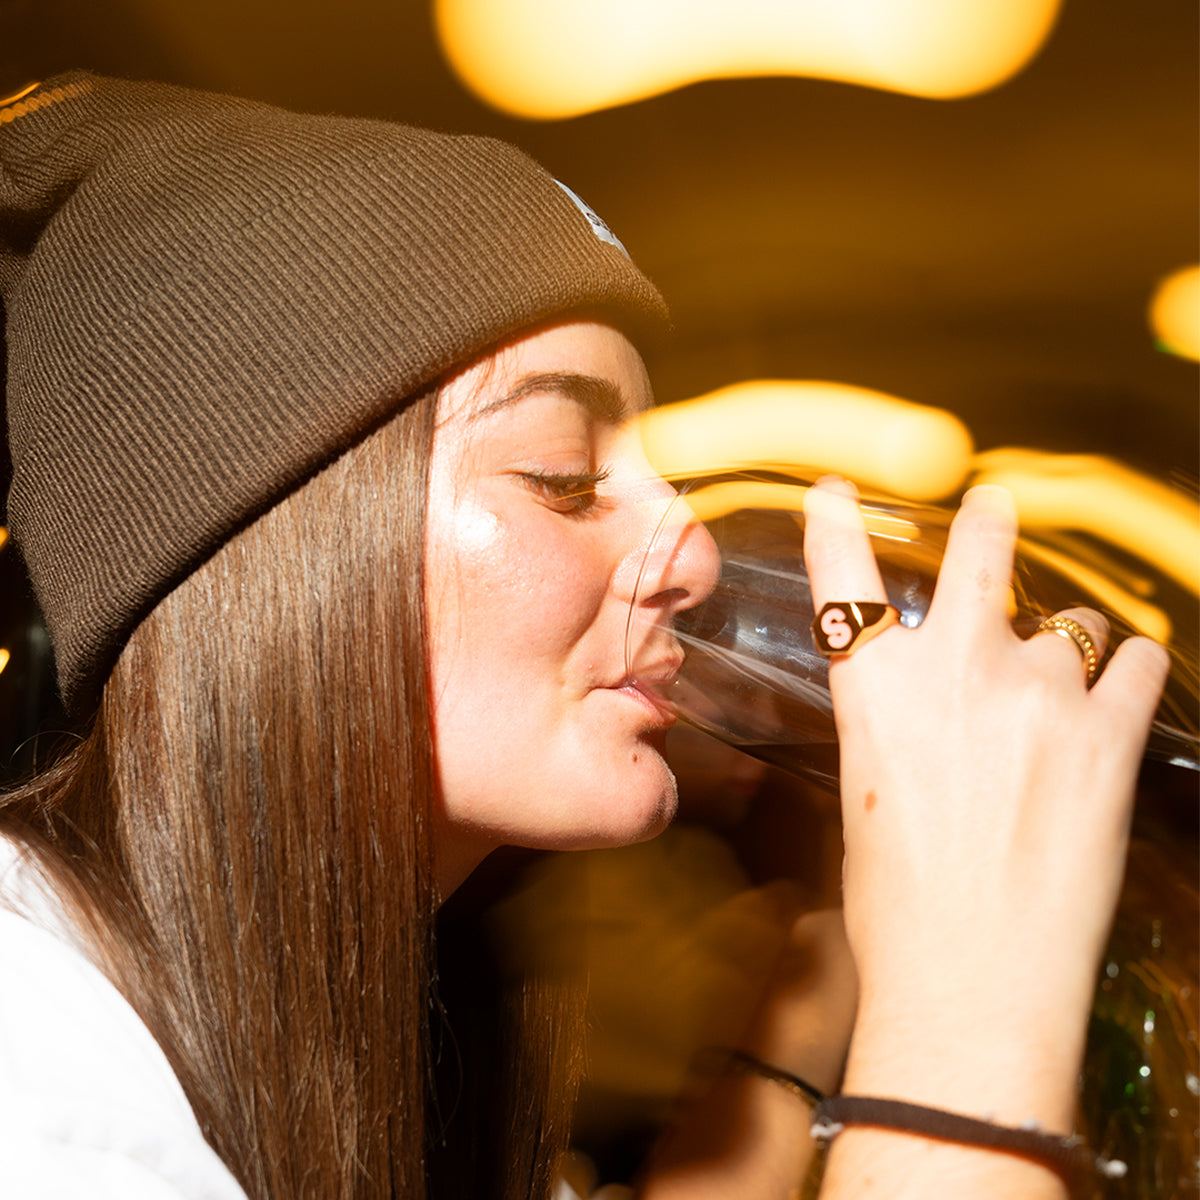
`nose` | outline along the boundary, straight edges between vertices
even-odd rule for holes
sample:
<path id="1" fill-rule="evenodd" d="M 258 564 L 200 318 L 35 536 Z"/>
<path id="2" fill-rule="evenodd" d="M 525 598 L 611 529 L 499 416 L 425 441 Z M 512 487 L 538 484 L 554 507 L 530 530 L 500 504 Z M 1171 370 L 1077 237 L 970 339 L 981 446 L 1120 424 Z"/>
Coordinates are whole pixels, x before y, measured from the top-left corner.
<path id="1" fill-rule="evenodd" d="M 720 561 L 716 543 L 707 528 L 698 521 L 683 496 L 662 479 L 646 485 L 655 495 L 639 494 L 637 506 L 641 518 L 627 554 L 619 564 L 613 586 L 622 600 L 637 608 L 656 611 L 666 617 L 699 604 L 713 591 L 720 572 Z"/>

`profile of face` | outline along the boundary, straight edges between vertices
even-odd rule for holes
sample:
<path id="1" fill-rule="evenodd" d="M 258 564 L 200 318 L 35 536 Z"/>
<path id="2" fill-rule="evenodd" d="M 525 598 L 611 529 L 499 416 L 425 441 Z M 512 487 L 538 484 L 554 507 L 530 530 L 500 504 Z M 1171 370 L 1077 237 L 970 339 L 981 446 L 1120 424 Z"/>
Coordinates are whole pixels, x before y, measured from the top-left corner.
<path id="1" fill-rule="evenodd" d="M 441 390 L 430 466 L 426 554 L 426 588 L 436 760 L 441 795 L 435 842 L 443 891 L 453 886 L 491 849 L 504 844 L 541 848 L 581 848 L 628 843 L 657 833 L 673 816 L 677 791 L 662 750 L 671 715 L 635 687 L 626 674 L 624 631 L 647 546 L 675 491 L 650 468 L 629 418 L 652 402 L 645 368 L 634 346 L 617 329 L 596 321 L 572 321 L 545 327 L 512 342 L 454 377 Z M 706 596 L 718 573 L 716 549 L 702 525 L 683 526 L 638 596 L 663 621 Z M 679 665 L 668 657 L 648 669 L 668 673 Z"/>

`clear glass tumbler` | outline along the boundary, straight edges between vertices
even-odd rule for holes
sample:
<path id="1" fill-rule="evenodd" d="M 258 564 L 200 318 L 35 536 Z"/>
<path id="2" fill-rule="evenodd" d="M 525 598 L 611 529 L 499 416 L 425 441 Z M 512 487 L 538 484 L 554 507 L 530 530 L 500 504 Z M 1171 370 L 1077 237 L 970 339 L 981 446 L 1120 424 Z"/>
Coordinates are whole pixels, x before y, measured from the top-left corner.
<path id="1" fill-rule="evenodd" d="M 838 776 L 838 753 L 828 681 L 828 661 L 817 652 L 812 636 L 813 602 L 802 556 L 803 494 L 812 481 L 772 472 L 739 472 L 690 481 L 666 513 L 645 556 L 627 627 L 626 653 L 628 676 L 638 682 L 639 663 L 660 663 L 673 651 L 684 655 L 682 670 L 670 684 L 638 683 L 671 706 L 679 718 L 748 753 L 822 785 L 835 788 Z M 1126 591 L 1120 574 L 1052 544 L 1023 536 L 1018 548 L 1011 602 L 1015 630 L 1029 636 L 1044 617 L 1064 608 L 1083 604 L 1103 611 L 1112 624 L 1111 647 L 1133 632 L 1159 634 L 1170 625 L 1173 668 L 1146 751 L 1148 758 L 1200 770 L 1195 597 L 1172 593 L 1165 582 L 1149 602 L 1144 592 Z M 928 609 L 953 513 L 864 495 L 862 507 L 891 603 L 899 609 L 903 626 L 918 626 Z M 722 571 L 715 590 L 705 601 L 667 621 L 647 596 L 658 565 L 669 559 L 684 527 L 700 519 L 712 533 L 721 555 Z"/>

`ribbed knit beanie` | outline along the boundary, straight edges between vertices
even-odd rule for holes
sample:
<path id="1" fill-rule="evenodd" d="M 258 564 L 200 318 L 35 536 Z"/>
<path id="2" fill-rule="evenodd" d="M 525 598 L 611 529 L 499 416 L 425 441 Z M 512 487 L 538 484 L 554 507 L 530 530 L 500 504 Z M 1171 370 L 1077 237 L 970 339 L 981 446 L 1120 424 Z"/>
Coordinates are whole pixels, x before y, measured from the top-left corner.
<path id="1" fill-rule="evenodd" d="M 225 96 L 75 73 L 46 82 L 0 107 L 0 290 L 6 318 L 8 433 L 13 472 L 6 519 L 27 564 L 54 646 L 60 690 L 70 711 L 90 710 L 124 640 L 151 607 L 236 531 L 445 372 L 506 337 L 573 308 L 599 308 L 629 327 L 666 320 L 661 298 L 594 212 L 521 152 L 491 139 L 438 134 L 389 122 L 296 114 Z"/>

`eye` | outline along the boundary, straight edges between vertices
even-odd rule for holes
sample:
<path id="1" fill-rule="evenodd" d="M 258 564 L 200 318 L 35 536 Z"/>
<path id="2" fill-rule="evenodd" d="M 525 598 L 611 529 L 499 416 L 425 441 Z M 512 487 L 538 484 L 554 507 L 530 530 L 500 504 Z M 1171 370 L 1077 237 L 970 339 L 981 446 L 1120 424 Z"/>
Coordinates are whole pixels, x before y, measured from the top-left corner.
<path id="1" fill-rule="evenodd" d="M 550 503 L 555 510 L 568 515 L 582 515 L 592 510 L 599 499 L 597 489 L 611 475 L 608 467 L 597 471 L 563 473 L 547 471 L 531 470 L 520 472 L 520 478 Z"/>

